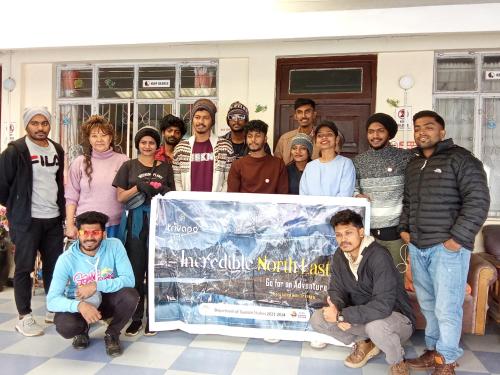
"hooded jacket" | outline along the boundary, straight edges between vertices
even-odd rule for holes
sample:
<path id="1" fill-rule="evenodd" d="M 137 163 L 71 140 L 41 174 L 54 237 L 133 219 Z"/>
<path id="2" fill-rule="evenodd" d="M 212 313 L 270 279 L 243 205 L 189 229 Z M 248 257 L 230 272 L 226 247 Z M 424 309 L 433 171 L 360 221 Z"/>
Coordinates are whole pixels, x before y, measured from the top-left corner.
<path id="1" fill-rule="evenodd" d="M 458 243 L 469 250 L 473 249 L 475 237 L 487 217 L 490 203 L 490 198 L 486 176 L 482 163 L 467 150 L 453 143 L 451 138 L 438 143 L 434 152 L 429 158 L 425 158 L 421 149 L 416 149 L 416 157 L 409 162 L 405 175 L 405 185 L 403 199 L 403 209 L 400 219 L 399 232 L 409 232 L 411 243 L 421 249 L 431 247 L 452 238 Z"/>
<path id="2" fill-rule="evenodd" d="M 9 223 L 13 228 L 25 231 L 28 230 L 32 220 L 31 211 L 33 183 L 33 173 L 30 153 L 26 142 L 26 136 L 14 141 L 10 142 L 7 147 L 0 156 L 0 204 L 6 206 Z M 63 219 L 65 215 L 64 182 L 64 149 L 58 144 L 49 139 L 54 146 L 59 158 L 59 168 L 56 174 L 56 178 L 58 187 L 57 204 L 59 208 L 60 215 Z"/>
<path id="3" fill-rule="evenodd" d="M 113 238 L 103 239 L 95 256 L 88 256 L 80 250 L 80 241 L 75 241 L 58 259 L 55 267 L 51 284 L 47 297 L 47 307 L 49 311 L 58 312 L 78 312 L 79 300 L 75 299 L 75 293 L 77 286 L 85 285 L 93 282 L 97 282 L 97 291 L 103 293 L 114 293 L 125 287 L 134 287 L 135 280 L 131 265 L 123 245 L 120 240 Z"/>
<path id="4" fill-rule="evenodd" d="M 350 268 L 348 260 L 340 248 L 334 253 L 331 268 L 330 283 L 328 293 L 332 301 L 344 317 L 346 322 L 353 324 L 365 324 L 372 321 L 386 318 L 394 312 L 398 312 L 409 318 L 415 327 L 415 318 L 410 304 L 409 297 L 404 288 L 403 282 L 393 262 L 392 257 L 387 249 L 373 240 L 373 236 L 364 237 L 360 251 L 362 258 L 357 270 L 358 279 L 355 278 Z"/>

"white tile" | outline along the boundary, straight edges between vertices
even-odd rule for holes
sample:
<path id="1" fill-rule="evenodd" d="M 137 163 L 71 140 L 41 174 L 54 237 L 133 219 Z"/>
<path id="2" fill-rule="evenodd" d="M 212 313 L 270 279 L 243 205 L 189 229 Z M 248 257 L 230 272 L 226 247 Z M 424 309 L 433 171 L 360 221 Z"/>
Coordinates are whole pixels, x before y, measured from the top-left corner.
<path id="1" fill-rule="evenodd" d="M 463 336 L 463 340 L 468 349 L 475 351 L 494 352 L 500 352 L 500 335 L 486 335 L 482 336 L 470 335 L 466 335 L 468 336 Z"/>
<path id="2" fill-rule="evenodd" d="M 214 374 L 195 372 L 183 371 L 173 370 L 167 370 L 164 375 L 212 375 Z"/>
<path id="3" fill-rule="evenodd" d="M 488 371 L 481 362 L 474 354 L 474 353 L 468 350 L 464 350 L 463 356 L 457 361 L 459 365 L 457 371 L 481 372 L 489 373 Z"/>
<path id="4" fill-rule="evenodd" d="M 332 360 L 344 360 L 348 356 L 351 351 L 351 347 L 344 347 L 332 345 L 328 345 L 323 349 L 315 349 L 311 347 L 309 342 L 304 342 L 302 348 L 301 357 L 312 358 Z"/>
<path id="5" fill-rule="evenodd" d="M 185 349 L 185 346 L 178 346 L 162 344 L 138 342 L 134 342 L 124 350 L 123 355 L 112 360 L 110 363 L 124 365 L 168 369 Z"/>
<path id="6" fill-rule="evenodd" d="M 236 337 L 216 335 L 198 335 L 191 343 L 189 346 L 192 347 L 214 349 L 226 350 L 243 351 L 248 340 L 247 338 Z"/>
<path id="7" fill-rule="evenodd" d="M 33 375 L 69 375 L 67 374 L 76 375 L 89 375 L 94 374 L 103 367 L 105 366 L 105 363 L 101 363 L 86 361 L 82 361 L 62 359 L 50 359 L 39 366 L 33 369 L 26 374 Z"/>
<path id="8" fill-rule="evenodd" d="M 300 358 L 292 356 L 261 353 L 243 352 L 240 357 L 233 371 L 232 375 L 253 375 L 257 374 L 262 375 L 288 374 L 287 375 L 297 374 L 299 366 L 299 362 Z"/>
<path id="9" fill-rule="evenodd" d="M 1 353 L 25 355 L 44 357 L 53 357 L 71 345 L 71 340 L 67 340 L 57 335 L 42 335 L 44 336 L 28 337 L 2 350 Z"/>

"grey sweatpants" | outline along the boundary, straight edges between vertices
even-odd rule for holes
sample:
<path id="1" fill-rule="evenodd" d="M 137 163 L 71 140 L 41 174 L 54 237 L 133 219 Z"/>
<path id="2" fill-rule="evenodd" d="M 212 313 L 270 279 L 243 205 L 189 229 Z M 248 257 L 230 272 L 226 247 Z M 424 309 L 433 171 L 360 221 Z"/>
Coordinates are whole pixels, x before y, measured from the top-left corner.
<path id="1" fill-rule="evenodd" d="M 404 359 L 404 350 L 401 345 L 410 338 L 413 332 L 412 322 L 405 316 L 397 312 L 393 312 L 389 317 L 364 324 L 352 324 L 351 328 L 345 331 L 338 328 L 337 323 L 330 323 L 325 321 L 323 317 L 323 311 L 320 309 L 314 312 L 310 320 L 310 324 L 315 331 L 328 335 L 347 345 L 361 340 L 370 339 L 379 349 L 385 353 L 387 363 L 391 365 L 398 363 Z"/>

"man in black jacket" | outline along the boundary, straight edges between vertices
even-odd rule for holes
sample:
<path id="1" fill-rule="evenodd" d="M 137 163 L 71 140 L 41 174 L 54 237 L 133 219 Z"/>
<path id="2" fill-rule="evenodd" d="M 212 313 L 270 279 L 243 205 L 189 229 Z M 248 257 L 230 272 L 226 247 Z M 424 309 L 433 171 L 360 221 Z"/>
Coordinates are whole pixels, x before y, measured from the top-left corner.
<path id="1" fill-rule="evenodd" d="M 451 139 L 445 139 L 445 124 L 443 118 L 433 111 L 422 111 L 414 114 L 414 137 L 417 145 L 416 156 L 408 165 L 405 175 L 405 186 L 403 198 L 403 209 L 400 220 L 399 229 L 402 239 L 408 244 L 411 262 L 414 285 L 421 310 L 426 319 L 425 340 L 427 349 L 421 357 L 407 361 L 410 367 L 417 370 L 434 369 L 434 375 L 455 373 L 456 360 L 462 355 L 463 351 L 459 346 L 462 324 L 464 295 L 471 253 L 476 235 L 487 217 L 490 202 L 486 176 L 481 162 L 465 149 L 454 144 Z"/>
<path id="2" fill-rule="evenodd" d="M 10 234 L 16 247 L 15 254 L 14 293 L 19 319 L 15 327 L 17 331 L 26 336 L 37 336 L 43 334 L 43 328 L 36 323 L 31 314 L 31 295 L 32 281 L 30 275 L 34 268 L 37 250 L 41 253 L 43 266 L 42 271 L 45 293 L 49 290 L 55 263 L 63 248 L 63 217 L 65 212 L 63 182 L 64 160 L 64 152 L 61 146 L 48 138 L 51 116 L 46 107 L 26 108 L 22 117 L 28 135 L 10 143 L 0 156 L 0 204 L 6 206 L 10 229 Z M 53 313 L 47 313 L 46 322 L 53 322 Z"/>
<path id="3" fill-rule="evenodd" d="M 388 250 L 376 242 L 373 237 L 365 235 L 361 216 L 352 210 L 343 210 L 336 213 L 331 220 L 339 247 L 333 256 L 327 302 L 327 306 L 313 314 L 310 322 L 314 330 L 331 336 L 347 345 L 354 342 L 353 350 L 343 363 L 352 368 L 362 367 L 382 350 L 386 355 L 386 360 L 390 366 L 390 374 L 409 374 L 408 366 L 404 360 L 404 351 L 401 344 L 409 339 L 413 333 L 415 320 L 404 286 Z"/>

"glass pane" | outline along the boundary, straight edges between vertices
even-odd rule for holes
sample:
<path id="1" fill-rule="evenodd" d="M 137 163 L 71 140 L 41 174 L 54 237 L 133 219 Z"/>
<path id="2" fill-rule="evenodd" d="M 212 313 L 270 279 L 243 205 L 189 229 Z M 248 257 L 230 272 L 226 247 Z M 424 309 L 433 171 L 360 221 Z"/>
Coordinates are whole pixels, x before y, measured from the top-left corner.
<path id="1" fill-rule="evenodd" d="M 176 73 L 175 66 L 166 66 L 164 67 L 139 67 L 138 98 L 154 99 L 175 98 L 175 81 Z"/>
<path id="2" fill-rule="evenodd" d="M 496 92 L 500 93 L 500 56 L 484 56 L 483 60 L 482 73 L 482 92 Z"/>
<path id="3" fill-rule="evenodd" d="M 134 69 L 131 67 L 114 67 L 110 68 L 99 68 L 99 89 L 98 98 L 119 98 L 128 99 L 133 98 L 133 87 Z"/>
<path id="4" fill-rule="evenodd" d="M 92 69 L 77 69 L 75 70 L 61 70 L 60 81 L 60 90 L 59 97 L 63 98 L 84 97 L 92 97 Z"/>
<path id="5" fill-rule="evenodd" d="M 475 112 L 474 107 L 474 98 L 441 98 L 436 100 L 436 111 L 442 116 L 445 121 L 446 127 L 446 138 L 453 138 L 455 143 L 473 152 L 474 117 Z"/>
<path id="6" fill-rule="evenodd" d="M 151 126 L 155 127 L 159 129 L 159 124 L 161 119 L 168 114 L 172 113 L 172 104 L 138 104 L 138 127 L 139 129 L 145 126 Z"/>
<path id="7" fill-rule="evenodd" d="M 59 118 L 60 140 L 65 152 L 65 167 L 66 169 L 75 158 L 82 154 L 80 126 L 85 121 L 86 121 L 91 114 L 91 104 L 66 104 L 59 106 Z"/>
<path id="8" fill-rule="evenodd" d="M 363 72 L 362 68 L 334 68 L 332 69 L 299 69 L 290 71 L 289 86 L 289 94 L 314 94 L 341 93 L 362 93 Z"/>
<path id="9" fill-rule="evenodd" d="M 489 177 L 488 183 L 489 185 L 491 201 L 490 206 L 490 216 L 495 216 L 500 217 L 500 127 L 500 98 L 489 98 L 484 100 L 483 104 L 484 112 L 482 127 L 482 151 L 484 167 Z"/>
<path id="10" fill-rule="evenodd" d="M 129 115 L 129 107 L 128 103 L 105 103 L 99 105 L 99 113 L 109 119 L 110 122 L 114 125 L 115 131 L 115 136 L 114 140 L 115 146 L 118 152 L 125 153 L 130 157 L 132 155 L 133 147 L 133 133 L 131 128 L 130 130 L 130 135 L 129 148 L 127 151 L 127 131 L 130 125 L 132 127 L 133 112 L 132 114 L 133 106 L 130 106 L 130 118 Z"/>
<path id="11" fill-rule="evenodd" d="M 476 60 L 474 57 L 466 57 L 464 58 L 438 58 L 436 64 L 436 91 L 477 91 Z"/>
<path id="12" fill-rule="evenodd" d="M 217 96 L 216 82 L 217 68 L 213 66 L 201 66 L 197 67 L 181 67 L 181 83 L 180 96 L 200 96 L 204 97 L 209 96 Z"/>
<path id="13" fill-rule="evenodd" d="M 191 136 L 192 134 L 190 118 L 190 115 L 192 107 L 192 103 L 183 103 L 181 104 L 180 105 L 180 110 L 179 117 L 184 120 L 187 130 L 186 136 Z"/>

